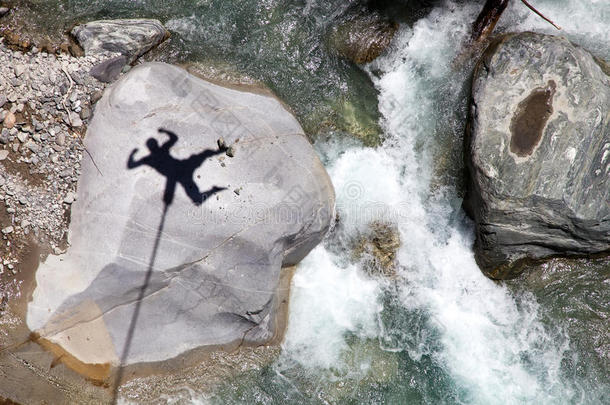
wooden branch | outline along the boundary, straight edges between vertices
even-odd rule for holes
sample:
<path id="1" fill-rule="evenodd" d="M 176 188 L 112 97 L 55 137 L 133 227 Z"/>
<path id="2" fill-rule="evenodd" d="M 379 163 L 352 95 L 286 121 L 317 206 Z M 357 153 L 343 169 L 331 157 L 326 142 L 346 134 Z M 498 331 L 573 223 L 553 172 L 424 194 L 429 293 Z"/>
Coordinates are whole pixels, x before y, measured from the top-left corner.
<path id="1" fill-rule="evenodd" d="M 472 35 L 471 39 L 474 43 L 485 39 L 493 30 L 501 15 L 508 5 L 510 0 L 487 0 L 482 10 L 475 21 L 472 27 Z"/>
<path id="2" fill-rule="evenodd" d="M 531 10 L 543 19 L 548 22 L 556 28 L 556 29 L 561 30 L 561 27 L 560 27 L 553 22 L 553 21 L 546 17 L 536 9 L 529 3 L 525 0 L 521 0 L 523 4 L 524 4 Z"/>

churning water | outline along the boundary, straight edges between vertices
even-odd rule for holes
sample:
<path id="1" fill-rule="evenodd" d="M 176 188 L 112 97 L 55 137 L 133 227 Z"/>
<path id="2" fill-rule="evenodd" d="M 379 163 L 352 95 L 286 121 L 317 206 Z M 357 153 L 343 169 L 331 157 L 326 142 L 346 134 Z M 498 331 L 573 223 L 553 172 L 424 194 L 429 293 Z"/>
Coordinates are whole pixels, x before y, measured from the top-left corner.
<path id="1" fill-rule="evenodd" d="M 252 376 L 229 383 L 216 399 L 245 401 L 252 397 L 263 403 L 286 401 L 311 402 L 381 403 L 436 402 L 489 404 L 494 403 L 602 403 L 610 400 L 607 363 L 608 353 L 598 350 L 601 361 L 598 368 L 584 366 L 588 356 L 580 357 L 578 343 L 571 342 L 570 322 L 557 317 L 548 322 L 548 309 L 532 293 L 492 282 L 480 273 L 471 250 L 473 233 L 460 208 L 459 190 L 438 177 L 456 172 L 445 165 L 458 165 L 470 69 L 456 62 L 460 47 L 481 5 L 446 1 L 410 27 L 402 25 L 388 53 L 365 68 L 379 91 L 381 123 L 386 139 L 382 147 L 373 150 L 334 142 L 318 143 L 336 189 L 340 223 L 325 244 L 306 257 L 293 280 L 290 321 L 282 359 L 252 380 Z M 602 1 L 538 1 L 536 5 L 565 29 L 562 33 L 602 57 L 609 57 L 610 4 Z M 365 277 L 362 263 L 355 262 L 344 248 L 350 239 L 357 239 L 373 220 L 395 223 L 403 242 L 397 254 L 398 274 L 394 281 Z M 524 9 L 518 1 L 514 3 L 503 18 L 502 30 L 554 30 Z M 595 313 L 603 318 L 596 342 L 608 345 L 608 305 L 602 303 Z M 600 278 L 590 284 L 592 291 L 608 290 L 608 265 L 601 264 L 597 269 Z M 607 292 L 597 296 L 608 301 Z M 583 370 L 579 373 L 570 372 L 574 367 Z"/>

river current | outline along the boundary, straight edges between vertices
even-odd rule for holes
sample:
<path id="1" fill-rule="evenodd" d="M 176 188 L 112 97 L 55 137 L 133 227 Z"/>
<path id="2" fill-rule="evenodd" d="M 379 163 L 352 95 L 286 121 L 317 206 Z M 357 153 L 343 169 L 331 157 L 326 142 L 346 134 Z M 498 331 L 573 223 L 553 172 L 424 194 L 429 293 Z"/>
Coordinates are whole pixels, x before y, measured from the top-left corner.
<path id="1" fill-rule="evenodd" d="M 263 82 L 288 103 L 312 138 L 336 188 L 339 222 L 326 239 L 299 266 L 292 283 L 289 324 L 280 359 L 262 369 L 240 373 L 210 394 L 189 386 L 168 402 L 227 403 L 346 403 L 589 404 L 610 402 L 610 263 L 607 259 L 552 260 L 514 281 L 499 283 L 486 279 L 476 265 L 472 252 L 473 226 L 460 207 L 463 195 L 462 144 L 472 64 L 459 53 L 472 23 L 482 6 L 482 1 L 419 1 L 418 13 L 402 21 L 390 47 L 380 58 L 365 66 L 355 67 L 328 51 L 325 33 L 356 2 L 333 0 L 182 0 L 172 1 L 65 0 L 41 2 L 33 7 L 43 15 L 46 7 L 61 7 L 62 15 L 54 24 L 68 25 L 80 20 L 139 16 L 159 18 L 173 33 L 171 46 L 164 50 L 164 59 L 173 62 L 191 61 Z M 602 58 L 610 59 L 610 2 L 606 0 L 536 0 L 534 5 L 564 29 L 559 32 L 529 11 L 520 1 L 513 1 L 498 24 L 497 32 L 532 31 L 563 35 Z M 373 275 L 366 271 L 366 258 L 356 259 L 349 248 L 377 221 L 394 225 L 402 242 L 396 256 L 396 274 L 391 278 Z M 345 123 L 348 110 L 375 124 L 383 141 L 379 147 L 368 147 L 346 134 L 341 125 L 328 127 L 315 124 L 328 114 Z"/>

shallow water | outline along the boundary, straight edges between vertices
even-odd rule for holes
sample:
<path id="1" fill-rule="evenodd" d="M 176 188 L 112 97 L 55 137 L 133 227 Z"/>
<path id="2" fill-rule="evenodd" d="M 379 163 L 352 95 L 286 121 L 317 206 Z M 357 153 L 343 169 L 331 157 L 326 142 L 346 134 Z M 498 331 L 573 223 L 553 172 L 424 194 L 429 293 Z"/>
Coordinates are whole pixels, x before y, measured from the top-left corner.
<path id="1" fill-rule="evenodd" d="M 171 38 L 154 57 L 172 63 L 196 62 L 205 67 L 202 72 L 209 76 L 241 82 L 260 82 L 269 87 L 291 107 L 309 134 L 313 136 L 333 131 L 343 132 L 350 130 L 357 133 L 366 144 L 376 144 L 380 135 L 378 125 L 377 94 L 366 74 L 362 70 L 338 57 L 328 45 L 329 30 L 337 23 L 349 19 L 357 5 L 355 0 L 306 1 L 294 0 L 207 0 L 203 1 L 189 0 L 13 0 L 18 4 L 35 30 L 55 34 L 70 30 L 73 25 L 95 19 L 112 18 L 156 18 L 163 22 L 172 33 Z"/>
<path id="2" fill-rule="evenodd" d="M 245 372 L 227 381 L 212 394 L 188 385 L 172 401 L 227 403 L 577 403 L 610 403 L 610 339 L 608 328 L 610 313 L 610 261 L 606 260 L 553 260 L 515 281 L 499 284 L 484 277 L 474 262 L 472 249 L 473 229 L 462 210 L 462 138 L 472 63 L 459 63 L 460 46 L 483 2 L 437 1 L 418 18 L 402 23 L 390 49 L 379 59 L 361 69 L 338 58 L 326 44 L 328 29 L 349 14 L 356 1 L 324 0 L 293 1 L 185 0 L 93 1 L 65 0 L 32 2 L 41 17 L 61 6 L 61 17 L 52 23 L 64 28 L 77 21 L 110 17 L 159 17 L 173 32 L 172 42 L 160 55 L 172 62 L 195 61 L 235 75 L 249 76 L 268 85 L 293 108 L 312 137 L 336 187 L 339 223 L 327 239 L 304 260 L 293 280 L 289 326 L 280 359 L 263 369 Z M 610 2 L 603 0 L 536 0 L 535 6 L 564 28 L 561 33 L 600 57 L 610 59 Z M 397 255 L 396 277 L 389 279 L 367 275 L 364 257 L 358 262 L 351 253 L 352 245 L 374 221 L 396 224 L 402 243 Z M 384 141 L 379 148 L 370 148 L 321 124 L 346 114 L 346 105 L 380 126 Z M 553 28 L 515 1 L 508 7 L 497 28 L 500 32 L 529 30 L 557 34 Z"/>

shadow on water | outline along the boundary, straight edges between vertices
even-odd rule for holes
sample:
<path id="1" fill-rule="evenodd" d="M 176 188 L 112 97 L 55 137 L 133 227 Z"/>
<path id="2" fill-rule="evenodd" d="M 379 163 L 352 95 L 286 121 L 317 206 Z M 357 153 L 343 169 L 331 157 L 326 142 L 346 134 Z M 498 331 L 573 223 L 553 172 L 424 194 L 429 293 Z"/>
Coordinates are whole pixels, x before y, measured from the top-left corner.
<path id="1" fill-rule="evenodd" d="M 147 288 L 150 283 L 155 261 L 169 206 L 173 203 L 175 193 L 178 183 L 182 186 L 186 194 L 196 206 L 200 206 L 207 198 L 227 188 L 214 186 L 202 193 L 194 180 L 194 171 L 198 168 L 209 158 L 225 152 L 226 148 L 220 148 L 216 150 L 206 149 L 185 159 L 177 159 L 170 155 L 170 150 L 178 141 L 178 136 L 173 132 L 163 128 L 158 128 L 159 133 L 167 135 L 169 139 L 160 145 L 156 139 L 152 137 L 145 142 L 150 153 L 138 160 L 134 159 L 139 149 L 132 150 L 127 162 L 127 169 L 133 169 L 145 165 L 153 168 L 160 174 L 166 177 L 166 184 L 163 196 L 164 207 L 145 278 L 138 295 L 121 356 L 120 364 L 115 381 L 113 395 L 113 403 L 117 404 L 119 387 L 124 373 L 124 365 L 128 358 L 141 307 Z"/>

